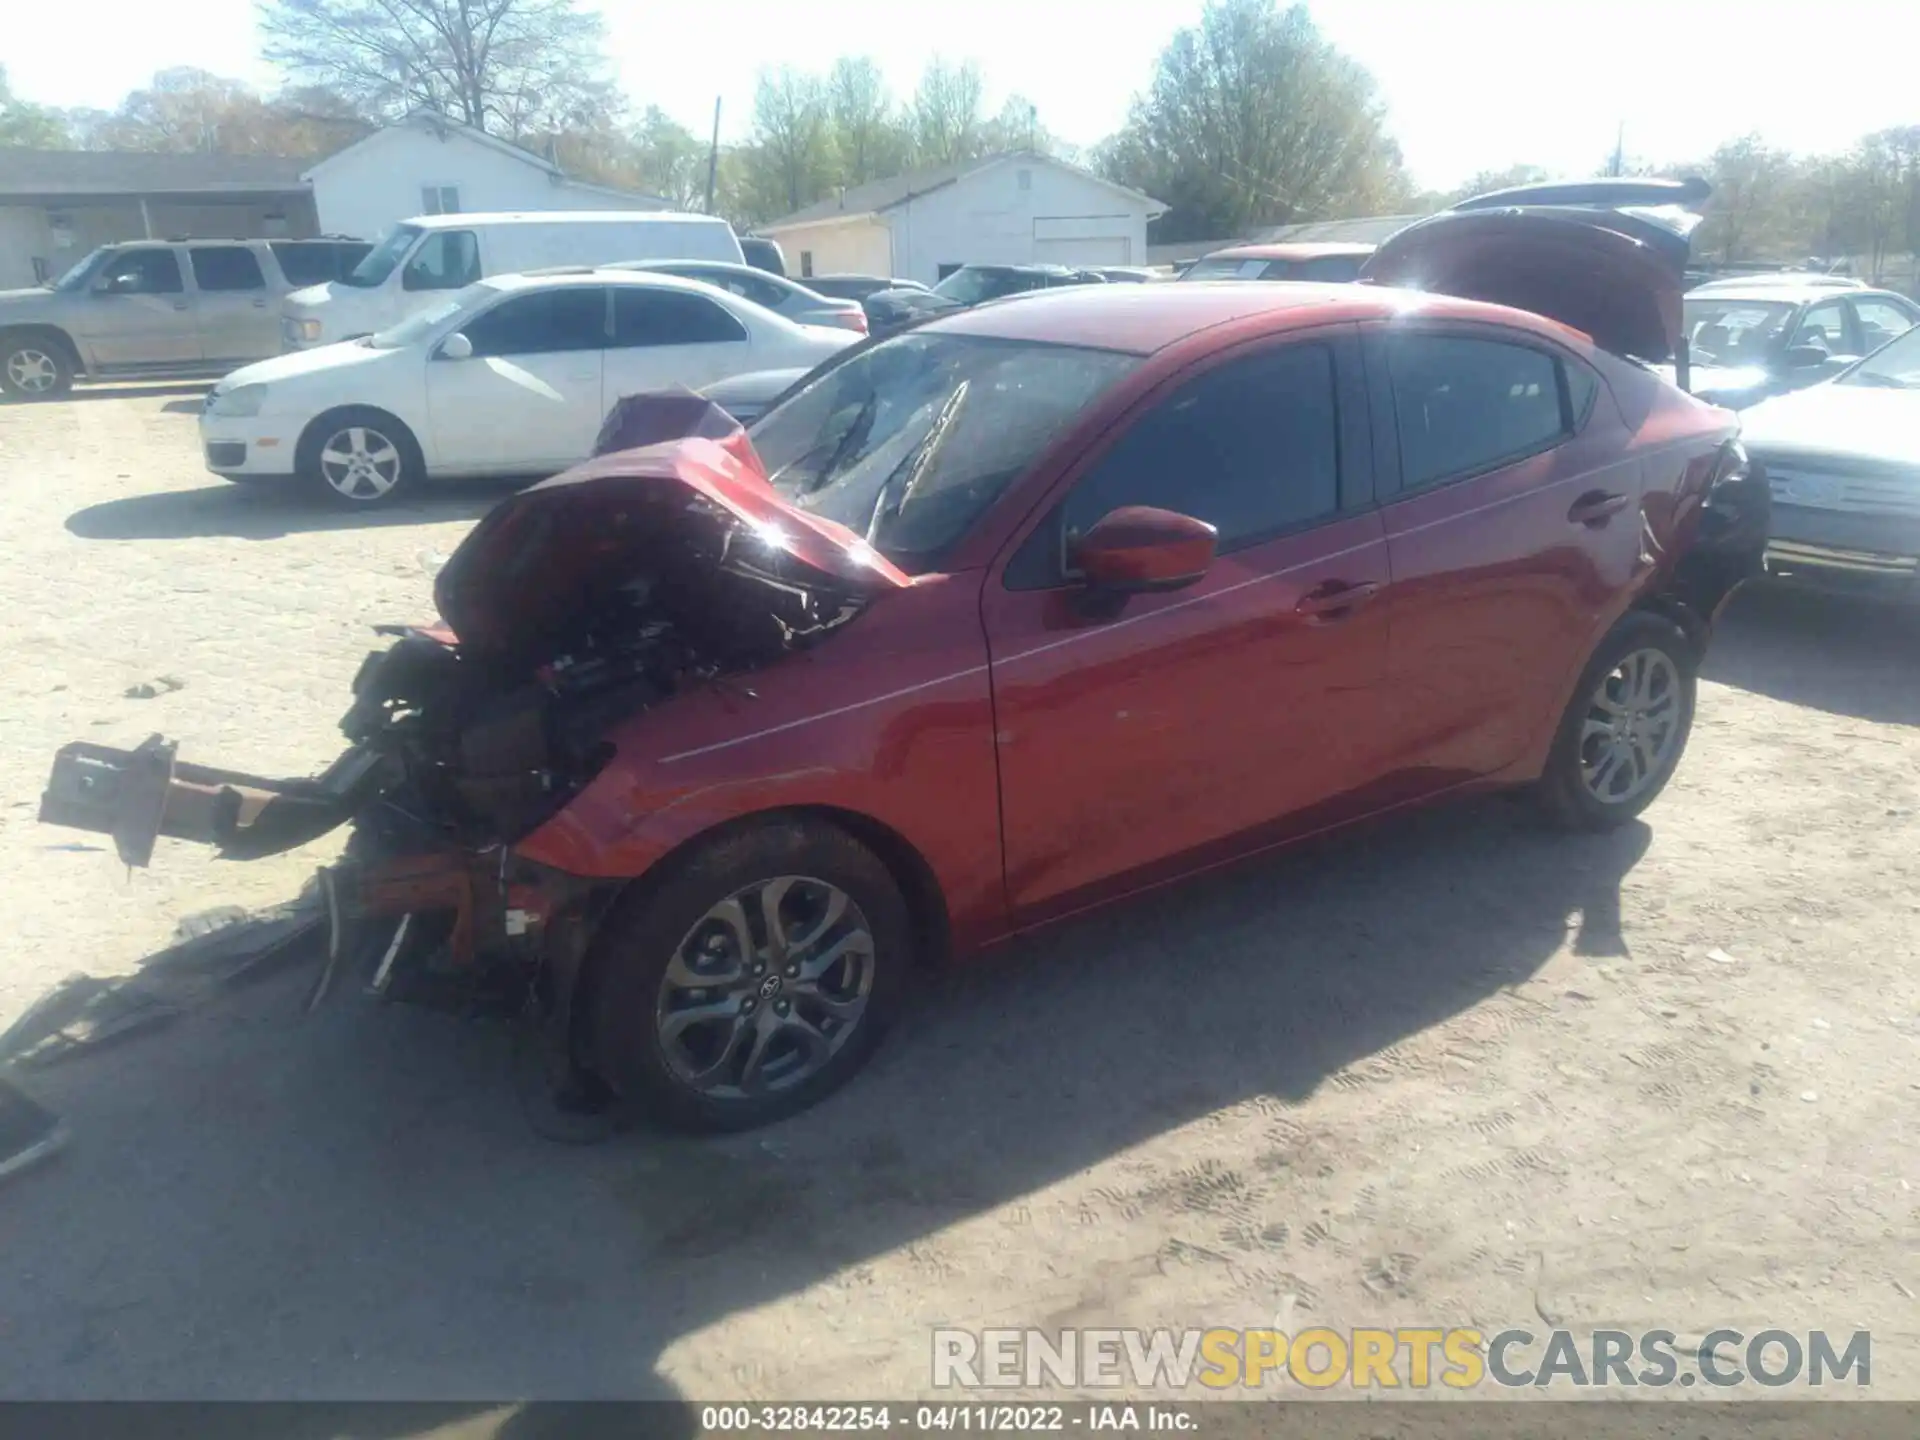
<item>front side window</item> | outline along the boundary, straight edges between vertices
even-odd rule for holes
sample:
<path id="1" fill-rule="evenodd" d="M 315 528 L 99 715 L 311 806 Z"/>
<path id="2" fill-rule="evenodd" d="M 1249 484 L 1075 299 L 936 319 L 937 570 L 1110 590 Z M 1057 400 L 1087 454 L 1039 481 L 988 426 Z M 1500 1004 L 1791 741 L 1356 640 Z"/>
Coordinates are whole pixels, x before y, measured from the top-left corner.
<path id="1" fill-rule="evenodd" d="M 751 438 L 773 484 L 791 503 L 847 526 L 910 574 L 931 570 L 977 519 L 1099 395 L 1140 363 L 1135 355 L 1058 345 L 952 335 L 910 333 L 880 342 L 831 367 L 755 423 Z"/>
<path id="2" fill-rule="evenodd" d="M 604 349 L 606 345 L 606 291 L 598 286 L 569 286 L 514 295 L 462 327 L 477 357 L 535 355 Z"/>
<path id="3" fill-rule="evenodd" d="M 183 293 L 184 285 L 178 260 L 172 249 L 147 248 L 123 251 L 101 269 L 95 288 L 102 293 L 121 295 L 154 295 Z"/>
<path id="4" fill-rule="evenodd" d="M 480 279 L 477 239 L 472 231 L 438 231 L 430 234 L 406 265 L 402 278 L 403 288 L 410 291 L 452 290 L 461 288 Z"/>
<path id="5" fill-rule="evenodd" d="M 1835 300 L 1821 303 L 1809 308 L 1789 342 L 1789 348 L 1811 347 L 1823 350 L 1830 355 L 1847 353 L 1845 309 L 1841 301 Z"/>
<path id="6" fill-rule="evenodd" d="M 704 296 L 686 291 L 635 287 L 615 287 L 612 345 L 617 348 L 633 348 L 743 342 L 749 338 L 744 325 L 721 305 Z"/>
<path id="7" fill-rule="evenodd" d="M 266 282 L 257 258 L 248 248 L 240 246 L 203 246 L 190 249 L 190 260 L 197 288 L 204 292 L 228 292 L 265 290 Z"/>
<path id="8" fill-rule="evenodd" d="M 272 242 L 270 248 L 290 287 L 301 288 L 332 281 L 340 277 L 344 247 L 333 242 Z"/>
<path id="9" fill-rule="evenodd" d="M 460 213 L 459 190 L 454 186 L 427 186 L 422 188 L 422 214 L 433 215 Z"/>
<path id="10" fill-rule="evenodd" d="M 1199 518 L 1217 528 L 1219 550 L 1230 551 L 1332 515 L 1338 511 L 1338 429 L 1333 357 L 1327 346 L 1309 343 L 1292 345 L 1229 361 L 1185 384 L 1138 419 L 1067 496 L 1056 528 L 1065 576 L 1078 538 L 1112 510 L 1125 506 L 1149 506 Z"/>
<path id="11" fill-rule="evenodd" d="M 1389 342 L 1389 360 L 1401 453 L 1403 490 L 1414 490 L 1501 467 L 1558 444 L 1571 430 L 1564 403 L 1558 361 L 1538 349 L 1497 341 L 1433 335 L 1399 335 Z"/>

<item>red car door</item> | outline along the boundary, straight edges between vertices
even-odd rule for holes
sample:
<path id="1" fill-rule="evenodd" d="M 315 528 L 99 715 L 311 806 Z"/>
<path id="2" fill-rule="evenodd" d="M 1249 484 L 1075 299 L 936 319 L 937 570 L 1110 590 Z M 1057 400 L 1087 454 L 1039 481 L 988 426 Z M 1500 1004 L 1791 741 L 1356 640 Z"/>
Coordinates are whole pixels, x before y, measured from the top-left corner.
<path id="1" fill-rule="evenodd" d="M 1496 326 L 1398 323 L 1368 328 L 1365 345 L 1376 420 L 1375 457 L 1394 586 L 1384 610 L 1391 632 L 1387 687 L 1399 749 L 1394 767 L 1417 793 L 1495 772 L 1515 761 L 1544 724 L 1603 627 L 1625 604 L 1641 567 L 1640 472 L 1621 421 L 1597 375 L 1577 356 L 1531 334 Z"/>
<path id="2" fill-rule="evenodd" d="M 1054 490 L 1043 516 L 987 584 L 982 611 L 989 644 L 1009 903 L 1023 922 L 1073 908 L 1104 888 L 1147 882 L 1252 846 L 1302 812 L 1360 788 L 1376 772 L 1383 750 L 1375 713 L 1387 656 L 1382 600 L 1389 578 L 1381 521 L 1371 506 L 1365 392 L 1355 327 L 1341 326 L 1219 354 L 1160 385 Z M 1070 563 L 1075 537 L 1115 508 L 1142 504 L 1194 516 L 1218 528 L 1217 560 L 1200 580 L 1176 592 L 1132 595 L 1117 611 L 1092 606 Z"/>

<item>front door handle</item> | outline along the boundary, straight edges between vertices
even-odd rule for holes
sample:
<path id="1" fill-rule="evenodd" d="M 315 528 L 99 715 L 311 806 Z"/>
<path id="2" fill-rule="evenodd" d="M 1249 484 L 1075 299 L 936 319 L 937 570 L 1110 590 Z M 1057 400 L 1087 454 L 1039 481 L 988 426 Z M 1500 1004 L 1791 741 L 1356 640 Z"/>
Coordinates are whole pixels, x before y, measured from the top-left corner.
<path id="1" fill-rule="evenodd" d="M 1332 619 L 1343 618 L 1349 613 L 1375 598 L 1382 588 L 1378 582 L 1356 582 L 1328 581 L 1303 594 L 1295 605 L 1296 613 L 1316 619 Z"/>
<path id="2" fill-rule="evenodd" d="M 1570 508 L 1568 515 L 1569 522 L 1595 528 L 1601 527 L 1615 514 L 1626 508 L 1631 502 L 1627 495 L 1612 492 L 1590 491 L 1579 497 Z"/>
<path id="3" fill-rule="evenodd" d="M 256 298 L 252 303 L 253 308 L 262 309 L 266 308 L 267 302 L 263 299 Z"/>
<path id="4" fill-rule="evenodd" d="M 186 311 L 189 307 L 188 303 L 184 301 L 175 301 L 171 307 L 177 311 Z"/>

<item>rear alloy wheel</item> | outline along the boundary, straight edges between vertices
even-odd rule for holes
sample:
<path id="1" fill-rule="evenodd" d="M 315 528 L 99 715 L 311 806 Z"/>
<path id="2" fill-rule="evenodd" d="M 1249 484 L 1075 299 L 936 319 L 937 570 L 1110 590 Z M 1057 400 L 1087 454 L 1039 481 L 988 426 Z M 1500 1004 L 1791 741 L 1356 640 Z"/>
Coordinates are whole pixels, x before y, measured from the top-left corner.
<path id="1" fill-rule="evenodd" d="M 911 933 L 904 901 L 884 865 L 866 847 L 833 826 L 796 821 L 777 821 L 720 839 L 674 867 L 611 916 L 596 942 L 598 963 L 591 1001 L 593 1067 L 616 1090 L 674 1126 L 700 1130 L 735 1130 L 762 1124 L 807 1107 L 849 1079 L 871 1052 L 904 987 Z"/>
<path id="2" fill-rule="evenodd" d="M 10 343 L 4 347 L 4 356 L 0 360 L 0 388 L 24 398 L 39 399 L 63 394 L 71 388 L 73 377 L 72 367 L 58 347 L 48 342 L 33 340 Z"/>
<path id="3" fill-rule="evenodd" d="M 1640 611 L 1624 619 L 1600 646 L 1584 674 L 1563 720 L 1538 791 L 1551 817 L 1573 828 L 1602 829 L 1626 822 L 1649 806 L 1671 778 L 1689 737 L 1695 702 L 1695 654 L 1684 633 L 1670 621 Z"/>
<path id="4" fill-rule="evenodd" d="M 421 465 L 416 443 L 403 425 L 382 413 L 361 411 L 343 411 L 316 422 L 302 439 L 298 461 L 299 472 L 308 485 L 333 503 L 359 508 L 387 503 L 399 491 L 407 488 Z"/>

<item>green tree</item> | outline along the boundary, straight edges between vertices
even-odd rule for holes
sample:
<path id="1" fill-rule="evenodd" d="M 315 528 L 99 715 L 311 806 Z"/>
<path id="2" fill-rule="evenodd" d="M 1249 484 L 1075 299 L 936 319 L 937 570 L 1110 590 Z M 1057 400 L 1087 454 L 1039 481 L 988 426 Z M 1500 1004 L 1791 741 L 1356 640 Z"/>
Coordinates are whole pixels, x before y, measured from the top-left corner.
<path id="1" fill-rule="evenodd" d="M 1383 108 L 1369 72 L 1324 40 L 1303 4 L 1282 10 L 1271 0 L 1209 0 L 1198 26 L 1179 30 L 1161 53 L 1148 91 L 1135 99 L 1125 130 L 1102 148 L 1096 160 L 1111 178 L 1157 196 L 1172 207 L 1155 230 L 1166 241 L 1234 236 L 1258 227 L 1321 218 L 1393 212 L 1410 198 L 1399 149 L 1386 133 Z"/>
<path id="2" fill-rule="evenodd" d="M 978 65 L 971 60 L 956 65 L 935 55 L 924 70 L 911 104 L 916 162 L 923 166 L 938 166 L 975 159 L 987 149 L 987 127 L 983 114 L 984 82 Z"/>
<path id="3" fill-rule="evenodd" d="M 588 128 L 606 121 L 617 108 L 617 94 L 606 76 L 601 18 L 568 0 L 262 0 L 258 12 L 265 56 L 301 82 L 326 86 L 366 113 L 390 120 L 416 109 L 434 110 L 469 126 L 517 139 L 539 132 Z"/>
<path id="4" fill-rule="evenodd" d="M 19 99 L 12 91 L 4 66 L 0 66 L 0 147 L 47 149 L 70 149 L 72 139 L 58 112 Z"/>
<path id="5" fill-rule="evenodd" d="M 906 119 L 899 112 L 878 64 L 869 57 L 843 57 L 835 62 L 825 81 L 833 144 L 839 160 L 839 181 L 853 186 L 896 174 L 907 168 L 912 142 Z"/>
<path id="6" fill-rule="evenodd" d="M 747 147 L 739 201 L 748 219 L 767 219 L 803 208 L 826 193 L 836 182 L 838 164 L 826 84 L 818 77 L 788 66 L 760 73 L 756 89 L 752 143 Z"/>

